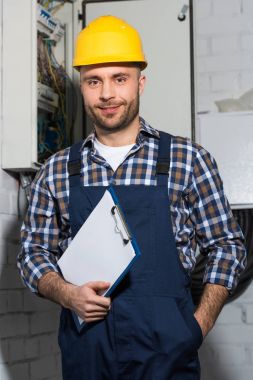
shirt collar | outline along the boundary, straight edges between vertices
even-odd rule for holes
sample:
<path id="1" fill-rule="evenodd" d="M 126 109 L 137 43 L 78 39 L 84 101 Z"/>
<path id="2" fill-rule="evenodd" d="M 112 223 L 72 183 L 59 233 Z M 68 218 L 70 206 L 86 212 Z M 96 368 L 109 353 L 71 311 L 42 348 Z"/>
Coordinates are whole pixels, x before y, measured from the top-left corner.
<path id="1" fill-rule="evenodd" d="M 151 137 L 159 139 L 160 138 L 159 131 L 150 126 L 141 116 L 140 119 L 140 127 L 139 132 L 137 138 L 137 142 L 145 140 L 145 138 Z M 84 149 L 84 147 L 89 146 L 93 149 L 94 149 L 95 131 L 94 129 L 87 137 L 84 141 L 81 149 Z"/>

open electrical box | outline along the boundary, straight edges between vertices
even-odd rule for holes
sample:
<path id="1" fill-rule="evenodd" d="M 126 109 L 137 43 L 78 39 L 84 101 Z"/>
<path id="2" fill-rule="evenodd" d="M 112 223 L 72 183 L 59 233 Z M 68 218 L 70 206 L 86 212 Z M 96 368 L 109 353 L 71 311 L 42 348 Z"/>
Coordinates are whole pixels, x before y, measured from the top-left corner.
<path id="1" fill-rule="evenodd" d="M 77 88 L 78 86 L 78 75 L 72 68 L 72 61 L 75 37 L 82 27 L 82 22 L 77 18 L 81 2 L 77 0 L 63 0 L 59 1 L 45 0 L 32 1 L 28 0 L 9 0 L 3 2 L 3 58 L 3 120 L 2 153 L 2 167 L 9 170 L 20 171 L 35 171 L 52 154 L 70 145 L 75 140 L 82 137 L 82 131 L 77 131 L 75 126 L 79 123 L 77 108 L 79 101 Z"/>

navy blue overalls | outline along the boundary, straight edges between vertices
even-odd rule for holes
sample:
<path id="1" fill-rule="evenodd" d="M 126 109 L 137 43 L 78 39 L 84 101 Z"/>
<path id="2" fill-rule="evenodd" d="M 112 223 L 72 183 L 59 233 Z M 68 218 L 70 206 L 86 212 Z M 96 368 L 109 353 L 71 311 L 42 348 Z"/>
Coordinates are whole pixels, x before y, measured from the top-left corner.
<path id="1" fill-rule="evenodd" d="M 193 306 L 189 289 L 190 280 L 180 261 L 173 234 L 168 196 L 168 179 L 170 156 L 170 135 L 160 132 L 159 150 L 157 165 L 157 186 L 133 185 L 118 185 L 113 187 L 118 197 L 130 228 L 137 240 L 141 253 L 140 257 L 112 295 L 112 306 L 108 315 L 104 320 L 86 325 L 80 334 L 76 329 L 71 312 L 65 308 L 62 312 L 59 333 L 59 343 L 62 355 L 63 380 L 200 380 L 200 371 L 197 351 L 202 342 L 202 332 L 193 314 Z M 80 176 L 80 143 L 71 148 L 69 163 L 70 199 L 70 220 L 73 238 L 107 189 L 103 186 L 83 186 Z"/>

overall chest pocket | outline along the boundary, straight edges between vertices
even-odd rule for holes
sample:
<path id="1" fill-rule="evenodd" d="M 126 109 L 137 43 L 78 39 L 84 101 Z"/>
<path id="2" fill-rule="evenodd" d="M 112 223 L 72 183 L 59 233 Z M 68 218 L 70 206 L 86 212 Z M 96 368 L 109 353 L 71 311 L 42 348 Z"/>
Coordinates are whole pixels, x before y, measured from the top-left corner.
<path id="1" fill-rule="evenodd" d="M 129 273 L 131 280 L 137 283 L 143 283 L 147 284 L 148 280 L 152 279 L 152 274 L 154 270 L 156 260 L 155 257 L 155 241 L 154 232 L 152 226 L 152 221 L 154 217 L 154 210 L 151 208 L 141 208 L 141 207 L 137 209 L 125 207 L 124 210 L 125 217 L 131 233 L 136 240 L 140 250 L 141 254 L 140 258 L 136 262 Z"/>

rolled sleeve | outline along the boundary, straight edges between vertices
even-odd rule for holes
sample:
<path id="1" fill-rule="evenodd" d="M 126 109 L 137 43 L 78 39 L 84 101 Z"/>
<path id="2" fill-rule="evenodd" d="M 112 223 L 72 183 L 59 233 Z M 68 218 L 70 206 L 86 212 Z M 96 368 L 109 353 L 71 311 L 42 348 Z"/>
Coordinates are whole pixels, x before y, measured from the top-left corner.
<path id="1" fill-rule="evenodd" d="M 236 222 L 224 193 L 223 186 L 215 160 L 205 149 L 200 148 L 196 156 L 193 173 L 191 189 L 189 198 L 193 209 L 192 218 L 196 228 L 196 238 L 202 254 L 208 255 L 208 259 L 203 280 L 204 283 L 210 283 L 222 285 L 226 287 L 231 294 L 236 287 L 240 275 L 244 269 L 246 264 L 246 254 L 244 244 L 244 238 L 241 230 Z"/>
<path id="2" fill-rule="evenodd" d="M 21 229 L 21 240 L 22 248 L 18 256 L 18 266 L 22 278 L 25 285 L 29 287 L 33 292 L 38 293 L 38 280 L 45 274 L 50 271 L 58 272 L 57 265 L 57 261 L 59 257 L 59 242 L 60 230 L 58 224 L 55 202 L 50 192 L 45 180 L 45 168 L 42 168 L 37 175 L 31 187 L 31 193 L 28 211 Z"/>

